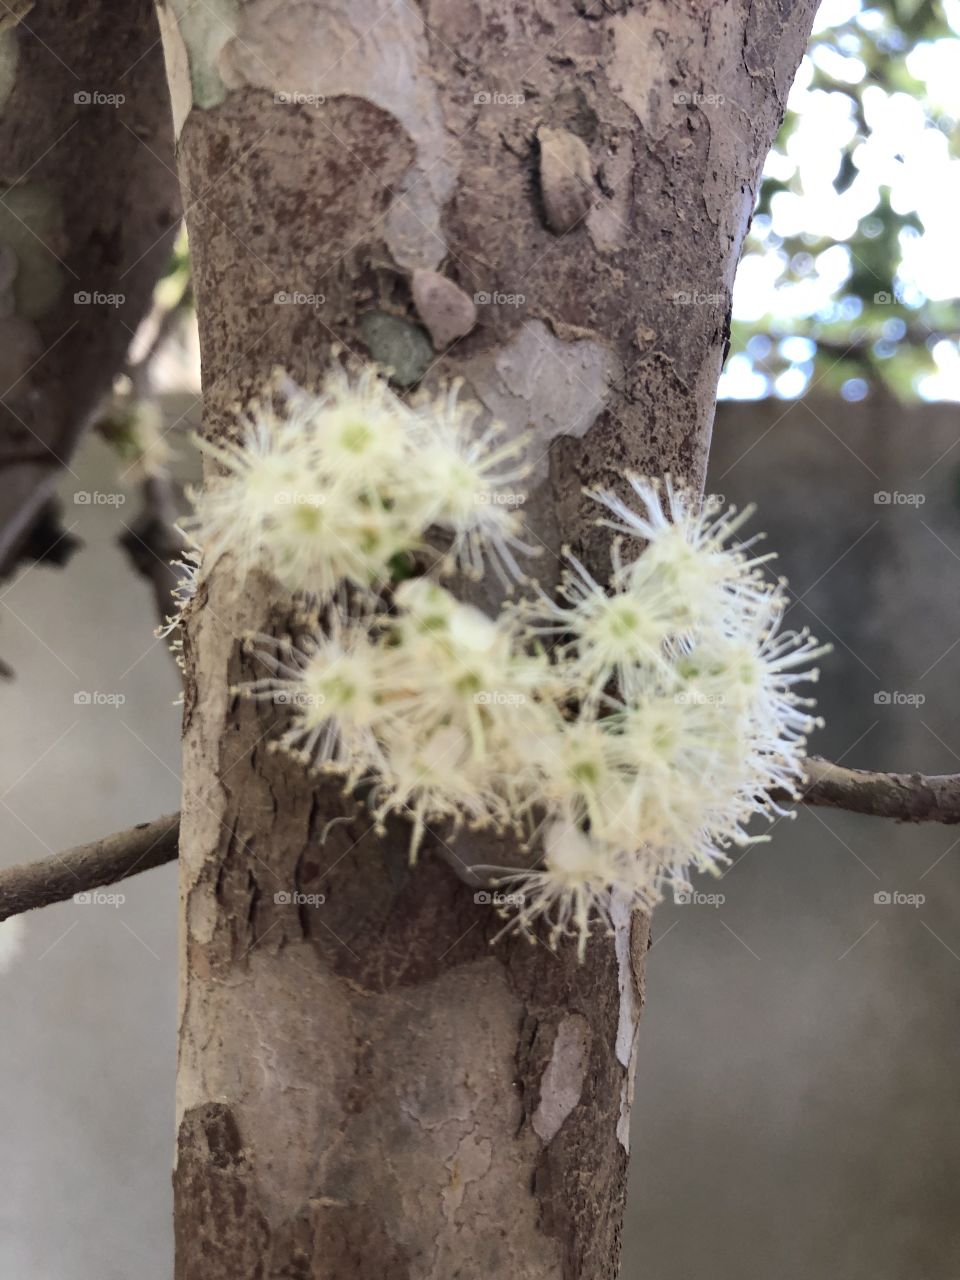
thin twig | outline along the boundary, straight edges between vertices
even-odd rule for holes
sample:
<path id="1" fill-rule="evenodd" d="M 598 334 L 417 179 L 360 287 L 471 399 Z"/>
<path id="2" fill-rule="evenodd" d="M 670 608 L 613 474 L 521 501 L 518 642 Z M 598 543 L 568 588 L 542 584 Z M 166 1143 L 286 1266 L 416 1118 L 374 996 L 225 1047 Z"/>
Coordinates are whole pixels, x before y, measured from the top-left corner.
<path id="1" fill-rule="evenodd" d="M 803 803 L 824 807 L 832 807 L 872 816 L 891 818 L 903 822 L 936 822 L 946 824 L 960 823 L 960 775 L 925 775 L 918 773 L 888 773 L 846 768 L 818 758 L 811 758 L 804 762 L 808 785 L 803 789 Z"/>
<path id="2" fill-rule="evenodd" d="M 72 898 L 76 894 L 114 883 L 177 858 L 180 814 L 174 813 L 77 847 L 58 855 L 35 862 L 0 870 L 0 921 L 17 914 Z"/>

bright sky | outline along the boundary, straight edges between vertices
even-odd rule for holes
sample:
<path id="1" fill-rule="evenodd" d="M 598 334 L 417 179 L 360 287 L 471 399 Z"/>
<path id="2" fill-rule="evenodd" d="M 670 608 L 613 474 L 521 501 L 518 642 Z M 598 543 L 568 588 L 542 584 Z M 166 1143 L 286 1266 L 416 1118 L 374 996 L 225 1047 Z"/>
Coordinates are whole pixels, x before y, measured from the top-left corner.
<path id="1" fill-rule="evenodd" d="M 804 278 L 777 286 L 787 264 L 780 237 L 805 234 L 847 240 L 876 206 L 881 184 L 890 187 L 892 208 L 899 213 L 916 212 L 925 232 L 906 232 L 901 239 L 903 262 L 895 280 L 878 283 L 878 290 L 894 291 L 905 306 L 920 308 L 926 299 L 939 300 L 960 297 L 960 250 L 957 245 L 960 204 L 960 162 L 950 156 L 947 136 L 927 119 L 925 108 L 938 109 L 960 121 L 960 39 L 950 37 L 918 45 L 907 57 L 908 71 L 926 84 L 927 102 L 868 83 L 863 91 L 863 109 L 871 133 L 854 151 L 855 178 L 841 194 L 833 188 L 843 149 L 858 131 L 847 96 L 809 88 L 815 62 L 836 80 L 854 85 L 863 83 L 867 69 L 858 56 L 821 47 L 803 59 L 788 103 L 800 118 L 783 155 L 770 155 L 764 173 L 784 181 L 800 173 L 803 193 L 779 192 L 771 200 L 771 218 L 755 218 L 754 234 L 763 241 L 763 250 L 746 253 L 741 263 L 733 296 L 733 318 L 749 323 L 770 314 L 787 323 L 794 317 L 857 318 L 859 299 L 835 300 L 854 264 L 849 248 L 837 244 L 795 266 Z M 754 366 L 769 352 L 769 341 L 759 336 L 751 341 L 750 353 L 731 358 L 720 381 L 720 395 L 727 398 L 759 398 L 770 393 L 789 399 L 804 392 L 812 372 L 812 343 L 789 337 L 780 342 L 780 354 L 795 363 L 773 382 Z M 937 371 L 921 377 L 916 387 L 921 398 L 960 400 L 960 352 L 955 341 L 941 341 L 932 349 Z M 882 24 L 882 14 L 854 0 L 823 0 L 813 31 L 822 31 L 854 18 L 864 30 Z M 953 31 L 960 35 L 960 0 L 944 0 L 944 12 Z M 850 399 L 861 399 L 868 389 L 861 379 L 851 379 L 842 392 Z M 892 318 L 886 336 L 895 340 L 903 330 L 902 321 Z"/>

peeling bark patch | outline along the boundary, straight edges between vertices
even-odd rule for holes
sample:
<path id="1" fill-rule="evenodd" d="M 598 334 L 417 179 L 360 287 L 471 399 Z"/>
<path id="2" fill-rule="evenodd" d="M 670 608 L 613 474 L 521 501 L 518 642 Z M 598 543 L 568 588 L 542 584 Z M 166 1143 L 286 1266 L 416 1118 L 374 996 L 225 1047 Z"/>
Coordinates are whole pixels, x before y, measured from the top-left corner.
<path id="1" fill-rule="evenodd" d="M 174 1175 L 175 1219 L 177 1246 L 176 1280 L 207 1280 L 207 1276 L 229 1276 L 242 1280 L 264 1273 L 258 1269 L 270 1236 L 258 1207 L 257 1198 L 235 1119 L 229 1107 L 211 1101 L 185 1113 L 179 1132 L 180 1159 Z M 215 1269 L 204 1274 L 188 1262 L 188 1256 L 217 1260 Z"/>
<path id="2" fill-rule="evenodd" d="M 636 1070 L 642 991 L 643 959 L 646 945 L 642 938 L 649 932 L 649 925 L 632 911 L 628 902 L 622 895 L 615 894 L 611 902 L 611 916 L 615 929 L 615 949 L 618 967 L 618 987 L 620 999 L 616 1044 L 617 1059 L 627 1071 L 621 1083 L 616 1135 L 625 1152 L 629 1155 L 630 1143 L 630 1122 Z"/>
<path id="3" fill-rule="evenodd" d="M 621 1087 L 619 1106 L 619 1113 L 616 1130 L 617 1139 L 627 1155 L 630 1151 L 630 1127 L 632 1111 L 632 1103 L 635 1085 L 637 1055 L 634 1051 L 631 1058 L 627 1073 L 622 1082 Z"/>
<path id="4" fill-rule="evenodd" d="M 631 8 L 612 19 L 614 50 L 609 72 L 611 88 L 634 111 L 649 138 L 655 142 L 661 140 L 681 113 L 674 101 L 677 68 L 684 65 L 695 42 L 704 42 L 703 15 L 691 6 L 688 11 L 665 0 L 655 0 L 642 8 Z M 691 57 L 691 62 L 695 67 L 698 60 Z"/>
<path id="5" fill-rule="evenodd" d="M 475 303 L 457 284 L 435 271 L 424 269 L 416 269 L 413 274 L 411 285 L 414 304 L 429 333 L 436 349 L 441 350 L 469 332 L 476 324 L 477 312 Z"/>
<path id="6" fill-rule="evenodd" d="M 382 1276 L 426 1280 L 455 1275 L 467 1257 L 471 1276 L 509 1276 L 513 1280 L 553 1280 L 561 1275 L 559 1246 L 542 1232 L 529 1177 L 541 1144 L 522 1120 L 520 1097 L 514 1087 L 512 1049 L 522 1011 L 501 965 L 490 955 L 425 983 L 373 995 L 332 974 L 308 945 L 294 943 L 275 953 L 255 946 L 243 979 L 203 981 L 195 971 L 181 1045 L 179 1100 L 183 1107 L 176 1185 L 183 1280 L 378 1280 Z M 211 1032 L 219 1043 L 243 1044 L 244 1053 L 232 1063 L 209 1051 Z"/>
<path id="7" fill-rule="evenodd" d="M 544 127 L 540 128 L 537 135 L 540 149 L 539 169 L 541 189 L 547 223 L 551 230 L 561 235 L 573 230 L 588 212 L 595 192 L 588 149 L 582 139 L 566 130 Z"/>
<path id="8" fill-rule="evenodd" d="M 542 320 L 527 321 L 517 335 L 495 353 L 467 363 L 464 371 L 485 406 L 516 435 L 530 430 L 535 438 L 531 451 L 534 462 L 533 482 L 543 478 L 548 471 L 547 444 L 558 436 L 584 437 L 604 409 L 611 383 L 616 379 L 619 365 L 611 350 L 599 341 L 584 338 L 565 343 L 556 337 Z"/>
<path id="9" fill-rule="evenodd" d="M 200 5 L 193 0 L 158 0 L 157 7 L 174 115 L 175 134 L 178 138 L 183 122 L 192 106 L 208 109 L 224 101 L 228 91 L 220 70 L 220 56 L 226 44 L 235 35 L 238 9 L 237 0 L 204 0 Z"/>
<path id="10" fill-rule="evenodd" d="M 191 231 L 198 243 L 192 261 L 197 290 L 218 289 L 224 301 L 206 316 L 201 350 L 207 380 L 204 404 L 205 431 L 235 426 L 237 397 L 256 393 L 277 363 L 289 368 L 304 385 L 314 385 L 327 363 L 330 333 L 340 333 L 351 347 L 356 342 L 356 313 L 380 308 L 376 276 L 368 262 L 386 262 L 382 219 L 396 185 L 415 157 L 412 144 L 395 119 L 363 99 L 338 98 L 319 110 L 280 106 L 261 90 L 233 94 L 215 111 L 191 113 L 180 140 L 185 187 L 207 193 L 192 212 Z M 274 306 L 273 298 L 281 290 L 324 294 L 323 307 Z M 282 114 L 260 145 L 250 146 L 277 112 Z M 265 217 L 265 198 L 273 213 Z"/>
<path id="11" fill-rule="evenodd" d="M 591 1039 L 590 1025 L 581 1015 L 572 1014 L 563 1018 L 558 1027 L 551 1056 L 540 1082 L 540 1100 L 532 1119 L 532 1127 L 544 1143 L 551 1142 L 580 1099 L 588 1064 Z"/>
<path id="12" fill-rule="evenodd" d="M 415 5 L 384 0 L 335 0 L 311 10 L 309 20 L 304 22 L 304 6 L 296 0 L 252 0 L 244 6 L 235 38 L 224 49 L 220 64 L 224 79 L 232 88 L 245 84 L 285 95 L 291 105 L 278 105 L 280 112 L 301 109 L 315 111 L 322 125 L 328 99 L 346 96 L 361 97 L 394 117 L 414 143 L 417 158 L 399 185 L 384 224 L 384 237 L 397 264 L 407 269 L 436 268 L 446 255 L 446 242 L 440 228 L 441 212 L 455 185 L 458 167 L 450 153 L 452 140 L 445 127 L 439 90 L 433 76 L 425 26 Z M 297 108 L 298 98 L 317 105 Z"/>
<path id="13" fill-rule="evenodd" d="M 614 894 L 611 903 L 611 916 L 615 929 L 615 944 L 618 966 L 618 987 L 620 994 L 620 1005 L 616 1043 L 617 1058 L 623 1067 L 628 1067 L 632 1056 L 639 1015 L 639 1006 L 634 985 L 630 953 L 630 937 L 633 915 L 629 905 L 622 895 Z"/>

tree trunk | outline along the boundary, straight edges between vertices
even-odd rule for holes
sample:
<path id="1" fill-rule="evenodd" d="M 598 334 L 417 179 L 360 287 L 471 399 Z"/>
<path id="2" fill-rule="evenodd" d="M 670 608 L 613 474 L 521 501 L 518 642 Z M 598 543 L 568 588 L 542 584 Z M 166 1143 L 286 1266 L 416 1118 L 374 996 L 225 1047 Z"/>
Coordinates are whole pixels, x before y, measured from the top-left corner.
<path id="1" fill-rule="evenodd" d="M 253 0 L 212 28 L 185 0 L 161 7 L 200 312 L 207 434 L 224 433 L 277 362 L 306 384 L 326 365 L 332 340 L 393 367 L 400 384 L 455 374 L 509 429 L 534 431 L 540 457 L 526 511 L 545 549 L 535 571 L 550 586 L 560 541 L 571 542 L 592 570 L 604 573 L 608 548 L 580 499 L 581 484 L 617 484 L 624 467 L 702 482 L 717 380 L 727 338 L 731 283 L 761 168 L 812 21 L 813 2 L 644 4 L 534 2 Z M 283 626 L 283 608 L 265 581 L 238 599 L 214 572 L 187 637 L 182 874 L 183 934 L 176 1225 L 179 1280 L 278 1278 L 591 1280 L 617 1275 L 633 1068 L 649 921 L 622 919 L 615 942 L 595 941 L 579 969 L 572 949 L 490 939 L 500 922 L 447 865 L 507 860 L 487 843 L 433 839 L 415 870 L 407 867 L 405 830 L 375 839 L 367 817 L 266 751 L 271 716 L 227 692 L 248 670 L 237 639 L 244 629 Z M 288 901 L 293 892 L 324 897 L 322 906 Z"/>
<path id="2" fill-rule="evenodd" d="M 0 7 L 0 304 L 0 572 L 8 573 L 100 400 L 109 391 L 166 263 L 181 214 L 169 108 L 156 16 L 149 0 L 90 0 L 80 17 L 72 0 L 11 0 Z"/>

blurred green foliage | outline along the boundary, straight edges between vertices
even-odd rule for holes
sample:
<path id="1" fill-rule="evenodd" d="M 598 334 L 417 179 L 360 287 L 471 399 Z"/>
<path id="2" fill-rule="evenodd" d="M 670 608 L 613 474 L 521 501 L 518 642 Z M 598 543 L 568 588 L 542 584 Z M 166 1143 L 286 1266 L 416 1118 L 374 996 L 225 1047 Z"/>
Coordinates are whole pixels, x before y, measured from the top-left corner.
<path id="1" fill-rule="evenodd" d="M 798 313 L 787 304 L 748 321 L 733 318 L 731 356 L 749 359 L 753 372 L 767 381 L 765 394 L 797 395 L 815 383 L 819 391 L 840 393 L 853 400 L 884 390 L 906 401 L 916 397 L 919 379 L 934 368 L 931 349 L 939 341 L 955 342 L 960 332 L 960 304 L 954 299 L 933 301 L 899 276 L 906 244 L 926 230 L 916 208 L 893 207 L 890 185 L 878 185 L 874 206 L 861 215 L 851 238 L 839 239 L 812 232 L 778 234 L 777 197 L 780 193 L 806 194 L 804 165 L 791 160 L 788 147 L 802 120 L 797 110 L 788 110 L 768 165 L 744 253 L 775 255 L 781 267 L 776 282 L 777 298 L 788 299 L 791 287 L 817 276 L 824 252 L 840 244 L 849 254 L 849 275 L 813 314 Z M 807 56 L 808 94 L 793 95 L 803 106 L 811 92 L 839 97 L 854 126 L 841 151 L 832 189 L 843 196 L 858 178 L 871 129 L 864 107 L 864 94 L 907 94 L 922 103 L 927 127 L 945 135 L 951 158 L 960 155 L 960 124 L 929 100 L 927 84 L 913 76 L 907 64 L 909 54 L 925 42 L 956 38 L 941 4 L 930 0 L 886 0 L 851 11 L 848 19 L 814 34 Z M 957 75 L 960 79 L 960 41 L 956 41 Z M 763 394 L 758 376 L 751 394 Z M 836 139 L 824 138 L 823 147 L 836 147 Z"/>

